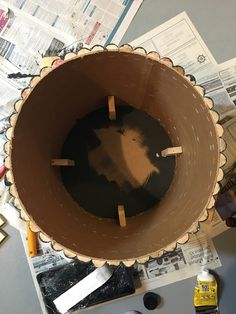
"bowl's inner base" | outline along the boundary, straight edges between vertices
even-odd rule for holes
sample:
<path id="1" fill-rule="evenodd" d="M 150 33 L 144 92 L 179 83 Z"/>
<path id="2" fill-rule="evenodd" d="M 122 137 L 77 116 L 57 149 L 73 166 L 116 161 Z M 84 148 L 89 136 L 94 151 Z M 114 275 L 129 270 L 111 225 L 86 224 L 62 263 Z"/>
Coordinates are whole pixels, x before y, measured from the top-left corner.
<path id="1" fill-rule="evenodd" d="M 156 156 L 161 150 L 173 146 L 166 132 L 156 120 L 144 112 L 127 105 L 116 106 L 116 121 L 109 120 L 107 107 L 96 110 L 79 120 L 70 132 L 62 148 L 62 158 L 72 159 L 76 162 L 74 167 L 61 167 L 62 180 L 66 189 L 74 200 L 87 211 L 99 217 L 116 218 L 118 205 L 124 205 L 127 218 L 133 216 L 152 207 L 158 203 L 169 187 L 173 176 L 175 165 L 174 157 L 165 158 Z"/>

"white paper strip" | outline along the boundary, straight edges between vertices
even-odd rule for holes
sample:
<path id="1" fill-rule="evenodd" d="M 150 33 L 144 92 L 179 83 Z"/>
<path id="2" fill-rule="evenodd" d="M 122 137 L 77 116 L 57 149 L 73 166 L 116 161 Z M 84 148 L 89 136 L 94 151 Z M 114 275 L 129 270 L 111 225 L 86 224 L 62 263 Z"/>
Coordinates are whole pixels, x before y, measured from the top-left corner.
<path id="1" fill-rule="evenodd" d="M 108 265 L 104 265 L 94 271 L 75 285 L 71 288 L 58 297 L 53 301 L 55 305 L 60 313 L 64 314 L 71 308 L 91 293 L 97 289 L 101 286 L 112 276 L 112 272 Z"/>

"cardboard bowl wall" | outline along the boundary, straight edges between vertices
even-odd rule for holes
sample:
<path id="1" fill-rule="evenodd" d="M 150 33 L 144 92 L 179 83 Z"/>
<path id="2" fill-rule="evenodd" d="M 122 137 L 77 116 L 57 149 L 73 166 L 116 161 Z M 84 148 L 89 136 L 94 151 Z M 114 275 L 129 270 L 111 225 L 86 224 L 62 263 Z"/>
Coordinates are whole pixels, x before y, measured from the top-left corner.
<path id="1" fill-rule="evenodd" d="M 221 143 L 222 127 L 217 124 L 218 114 L 211 109 L 213 105 L 209 98 L 204 97 L 202 88 L 191 83 L 181 67 L 173 67 L 169 59 L 160 59 L 158 54 L 153 52 L 148 54 L 141 48 L 133 50 L 128 44 L 119 48 L 110 44 L 106 49 L 96 45 L 92 50 L 83 49 L 77 54 L 68 54 L 62 64 L 56 68 L 55 61 L 52 66 L 41 70 L 41 76 L 33 78 L 28 89 L 23 91 L 22 98 L 15 105 L 16 113 L 10 118 L 11 126 L 7 132 L 8 142 L 5 147 L 8 156 L 5 161 L 8 170 L 7 177 L 12 184 L 10 190 L 15 199 L 15 205 L 21 209 L 22 218 L 30 220 L 32 230 L 39 232 L 42 240 L 51 241 L 55 250 L 64 250 L 65 254 L 71 257 L 77 256 L 82 261 L 92 260 L 98 266 L 106 262 L 110 264 L 119 264 L 121 260 L 127 265 L 132 265 L 135 261 L 144 262 L 150 257 L 159 257 L 165 252 L 173 250 L 177 243 L 185 243 L 189 239 L 189 234 L 198 230 L 199 221 L 207 220 L 207 210 L 214 205 L 214 197 L 219 189 L 218 181 L 222 179 L 223 173 L 220 167 L 224 164 L 225 159 L 221 152 Z M 138 109 L 146 112 L 160 123 L 168 133 L 173 146 L 182 146 L 183 153 L 176 156 L 174 177 L 168 190 L 158 205 L 138 215 L 127 218 L 127 226 L 122 229 L 114 219 L 98 217 L 89 213 L 74 202 L 63 185 L 58 167 L 51 167 L 51 159 L 60 156 L 61 149 L 66 137 L 77 119 L 84 117 L 88 113 L 105 105 L 108 95 L 112 95 Z"/>

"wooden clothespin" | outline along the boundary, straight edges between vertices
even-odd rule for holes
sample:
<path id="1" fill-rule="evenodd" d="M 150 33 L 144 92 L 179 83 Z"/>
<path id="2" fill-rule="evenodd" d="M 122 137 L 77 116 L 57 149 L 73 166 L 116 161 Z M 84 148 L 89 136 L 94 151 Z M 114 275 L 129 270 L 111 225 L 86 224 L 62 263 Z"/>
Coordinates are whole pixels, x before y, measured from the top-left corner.
<path id="1" fill-rule="evenodd" d="M 116 113 L 115 100 L 114 96 L 108 96 L 108 103 L 109 115 L 109 119 L 112 120 L 116 120 Z"/>
<path id="2" fill-rule="evenodd" d="M 125 210 L 123 205 L 118 205 L 118 209 L 119 223 L 121 227 L 125 227 L 126 225 L 126 221 Z"/>
<path id="3" fill-rule="evenodd" d="M 161 152 L 162 157 L 172 156 L 175 155 L 180 154 L 184 151 L 182 151 L 182 147 L 180 146 L 178 147 L 171 147 L 166 149 L 162 151 Z"/>
<path id="4" fill-rule="evenodd" d="M 51 165 L 54 166 L 73 166 L 75 165 L 75 161 L 74 160 L 66 159 L 52 159 L 51 161 Z"/>

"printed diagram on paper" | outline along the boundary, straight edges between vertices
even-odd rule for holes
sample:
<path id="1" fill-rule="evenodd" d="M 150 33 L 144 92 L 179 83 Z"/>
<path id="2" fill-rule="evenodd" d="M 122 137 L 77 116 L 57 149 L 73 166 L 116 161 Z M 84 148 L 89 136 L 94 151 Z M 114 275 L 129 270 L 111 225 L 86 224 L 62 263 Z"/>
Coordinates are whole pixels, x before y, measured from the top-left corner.
<path id="1" fill-rule="evenodd" d="M 131 42 L 131 45 L 136 46 L 140 46 L 144 48 L 148 51 L 156 51 L 163 57 L 167 57 L 171 58 L 175 65 L 180 65 L 184 67 L 186 74 L 190 73 L 194 75 L 198 81 L 202 74 L 203 73 L 212 69 L 212 66 L 217 64 L 213 56 L 205 44 L 197 31 L 186 13 L 183 12 L 147 33 Z"/>
<path id="2" fill-rule="evenodd" d="M 194 75 L 198 84 L 203 86 L 206 91 L 206 95 L 212 98 L 219 113 L 227 111 L 232 108 L 233 104 L 218 73 L 218 66 L 213 56 L 202 39 L 186 13 L 187 12 L 183 12 L 172 19 L 166 22 L 140 37 L 130 43 L 131 45 L 144 47 L 148 51 L 157 51 L 161 57 L 170 57 L 175 64 L 184 67 L 186 74 Z"/>

